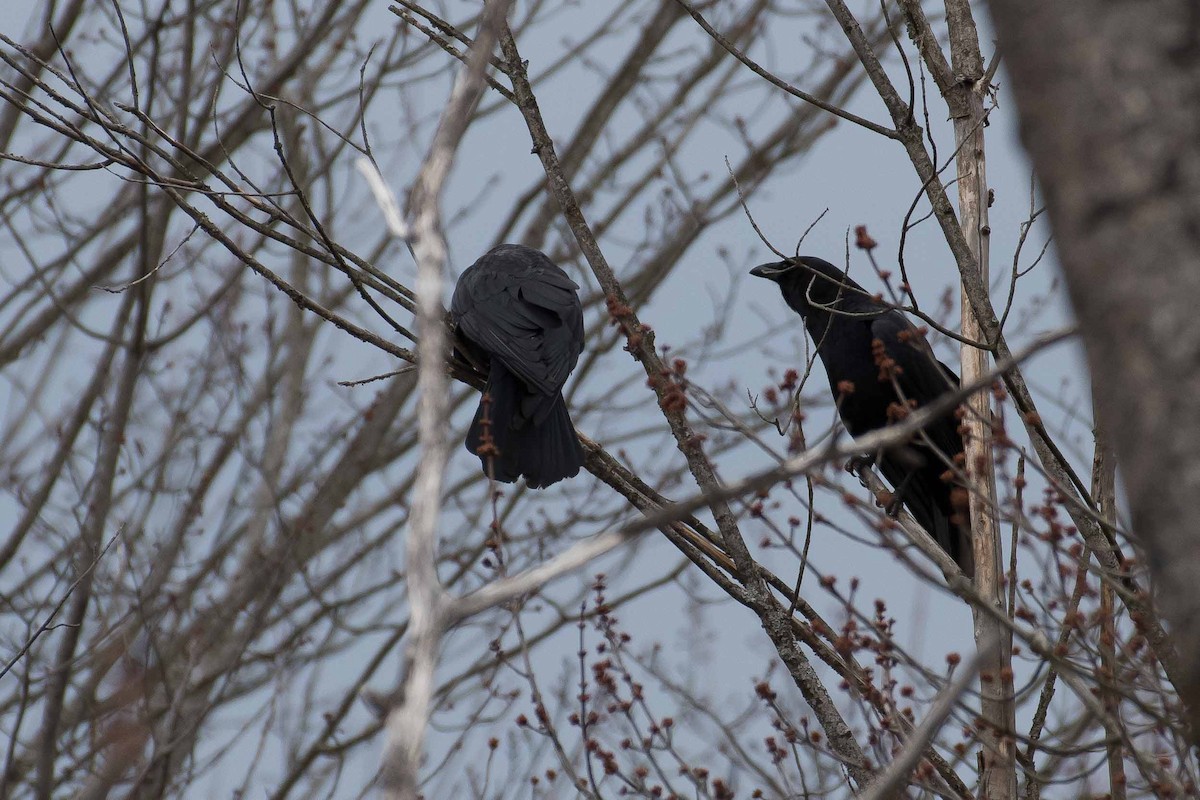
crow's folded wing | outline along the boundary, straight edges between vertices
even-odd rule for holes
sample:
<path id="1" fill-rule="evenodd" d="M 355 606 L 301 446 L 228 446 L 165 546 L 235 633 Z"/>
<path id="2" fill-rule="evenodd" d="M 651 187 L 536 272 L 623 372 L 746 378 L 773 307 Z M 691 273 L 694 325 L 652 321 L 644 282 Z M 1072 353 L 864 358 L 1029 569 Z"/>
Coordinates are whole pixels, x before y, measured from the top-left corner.
<path id="1" fill-rule="evenodd" d="M 544 394 L 553 394 L 560 390 L 577 360 L 582 346 L 582 314 L 574 283 L 566 276 L 535 268 L 521 275 L 476 268 L 460 280 L 453 297 L 451 310 L 460 331 L 521 379 L 527 386 Z"/>
<path id="2" fill-rule="evenodd" d="M 948 392 L 958 388 L 959 382 L 954 372 L 937 360 L 927 342 L 917 329 L 899 311 L 890 311 L 873 320 L 871 324 L 873 338 L 882 341 L 886 352 L 901 369 L 895 379 L 906 400 L 915 400 L 918 408 L 923 407 Z M 948 457 L 962 451 L 962 442 L 952 410 L 927 424 L 925 431 L 932 443 Z"/>
<path id="3" fill-rule="evenodd" d="M 523 282 L 519 290 L 519 298 L 530 306 L 550 313 L 557 322 L 545 328 L 542 351 L 550 380 L 558 387 L 562 386 L 573 369 L 583 348 L 584 337 L 582 308 L 578 295 L 578 286 L 564 274 L 538 269 L 538 274 Z"/>

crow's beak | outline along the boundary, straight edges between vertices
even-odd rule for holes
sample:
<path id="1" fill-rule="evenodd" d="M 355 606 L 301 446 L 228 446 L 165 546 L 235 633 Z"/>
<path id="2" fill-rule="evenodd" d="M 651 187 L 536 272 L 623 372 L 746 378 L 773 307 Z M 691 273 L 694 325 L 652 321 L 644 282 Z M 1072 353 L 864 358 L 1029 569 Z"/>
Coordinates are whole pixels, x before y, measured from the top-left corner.
<path id="1" fill-rule="evenodd" d="M 781 273 L 785 271 L 776 264 L 763 264 L 752 269 L 749 273 L 753 276 L 775 281 Z"/>

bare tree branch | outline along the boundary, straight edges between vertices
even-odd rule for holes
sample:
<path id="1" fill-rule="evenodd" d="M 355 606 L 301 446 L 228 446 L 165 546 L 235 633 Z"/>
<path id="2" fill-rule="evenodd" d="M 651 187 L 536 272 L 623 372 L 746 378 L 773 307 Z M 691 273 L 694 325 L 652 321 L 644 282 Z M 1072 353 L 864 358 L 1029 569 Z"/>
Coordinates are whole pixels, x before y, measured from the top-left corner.
<path id="1" fill-rule="evenodd" d="M 958 669 L 953 681 L 943 689 L 920 723 L 909 736 L 903 749 L 863 792 L 858 795 L 859 800 L 885 800 L 894 796 L 900 788 L 908 782 L 909 775 L 919 762 L 925 749 L 934 737 L 974 680 L 983 662 L 991 654 L 986 650 L 979 650 L 967 663 Z"/>

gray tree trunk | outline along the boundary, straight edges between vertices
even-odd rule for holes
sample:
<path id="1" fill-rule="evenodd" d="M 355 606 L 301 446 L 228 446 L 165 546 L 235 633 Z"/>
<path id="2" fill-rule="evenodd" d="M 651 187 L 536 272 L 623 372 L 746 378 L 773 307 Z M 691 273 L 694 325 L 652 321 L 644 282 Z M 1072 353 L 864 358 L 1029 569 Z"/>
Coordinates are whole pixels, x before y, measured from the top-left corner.
<path id="1" fill-rule="evenodd" d="M 1200 6 L 1193 0 L 1118 3 L 1084 0 L 1064 3 L 1035 0 L 993 0 L 990 4 L 1015 92 L 1023 136 L 1042 185 L 1063 268 L 1086 347 L 1101 420 L 1112 433 L 1132 511 L 1133 532 L 1146 551 L 1162 609 L 1172 627 L 1182 669 L 1180 690 L 1189 708 L 1194 741 L 1200 724 L 1200 27 Z"/>

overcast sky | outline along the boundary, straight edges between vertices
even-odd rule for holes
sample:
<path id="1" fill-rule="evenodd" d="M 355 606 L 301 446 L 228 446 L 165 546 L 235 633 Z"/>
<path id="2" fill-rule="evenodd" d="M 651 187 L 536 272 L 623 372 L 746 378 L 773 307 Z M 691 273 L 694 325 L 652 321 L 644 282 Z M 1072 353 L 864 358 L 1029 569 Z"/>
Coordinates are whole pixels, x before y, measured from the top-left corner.
<path id="1" fill-rule="evenodd" d="M 847 230 L 865 224 L 880 245 L 877 255 L 885 269 L 894 265 L 902 218 L 921 187 L 901 145 L 841 121 L 798 165 L 772 177 L 750 200 L 750 209 L 765 234 L 782 250 L 791 251 L 803 230 L 824 211 L 801 251 L 843 264 Z M 745 275 L 752 266 L 773 259 L 740 213 L 708 230 L 688 251 L 682 265 L 638 314 L 656 330 L 659 344 L 694 342 L 716 315 L 716 302 L 734 288 L 728 342 L 750 341 L 773 329 L 768 353 L 762 345 L 714 364 L 696 363 L 688 377 L 711 389 L 734 383 L 755 394 L 768 382 L 768 368 L 786 366 L 789 351 L 801 367 L 804 331 L 771 284 Z M 471 210 L 448 229 L 454 271 L 461 271 L 490 245 L 514 198 L 536 180 L 542 171 L 517 110 L 508 107 L 469 132 L 449 184 L 446 211 Z M 702 639 L 684 620 L 689 611 L 681 586 L 669 585 L 623 609 L 619 617 L 638 642 L 664 641 L 667 659 L 708 661 L 704 668 L 713 698 L 744 697 L 774 654 L 753 615 L 730 602 L 708 607 Z M 884 598 L 898 619 L 899 640 L 933 663 L 940 652 L 973 647 L 968 609 L 913 579 L 890 555 L 818 527 L 810 555 L 816 571 L 862 578 L 864 596 Z M 1029 214 L 1031 172 L 1019 145 L 1003 69 L 996 78 L 1002 92 L 987 129 L 988 178 L 996 196 L 991 212 L 993 277 L 1002 298 L 1021 223 Z M 1043 404 L 1050 426 L 1074 417 L 1076 433 L 1086 432 L 1090 415 L 1079 352 L 1067 343 L 1036 359 L 1026 373 L 1040 398 L 1064 400 Z M 539 90 L 540 107 L 557 141 L 570 134 L 604 78 L 591 64 L 575 64 Z M 906 251 L 912 280 L 923 305 L 929 308 L 956 279 L 953 259 L 932 221 L 912 233 Z M 520 41 L 532 75 L 609 10 L 607 3 L 576 3 Z M 1068 324 L 1069 313 L 1054 287 L 1058 270 L 1051 256 L 1019 285 L 1018 309 L 1036 298 L 1048 297 L 1025 326 L 1009 337 L 1014 350 L 1038 334 Z M 625 553 L 615 555 L 565 581 L 585 581 L 596 571 L 614 572 L 614 590 L 678 559 L 675 549 L 652 532 L 629 564 Z M 689 174 L 725 175 L 725 158 L 739 155 L 734 134 L 713 126 L 691 142 L 679 160 Z M 791 54 L 805 47 L 806 18 L 795 17 L 755 44 L 750 54 L 786 72 Z M 344 381 L 389 368 L 387 359 L 331 332 L 326 346 L 339 354 L 334 377 Z M 649 391 L 636 376 L 640 368 L 618 349 L 606 355 L 592 385 L 576 389 L 584 396 L 627 380 L 630 401 Z M 795 100 L 778 93 L 768 102 L 748 91 L 743 116 L 750 131 L 778 119 Z M 426 143 L 378 155 L 397 191 L 402 194 Z M 618 270 L 642 232 L 637 219 L 627 221 L 607 239 L 606 254 Z M 732 477 L 767 466 L 771 458 L 752 447 L 742 447 L 719 463 L 723 476 Z M 575 656 L 574 630 L 540 648 L 537 658 L 550 675 Z M 854 113 L 886 123 L 885 107 L 866 83 L 848 106 Z M 401 117 L 397 97 L 374 105 L 368 126 L 379 131 Z M 361 31 L 366 40 L 399 23 L 380 1 Z M 431 80 L 415 99 L 433 114 L 445 100 L 447 80 Z M 942 161 L 953 152 L 953 136 L 945 119 L 932 119 Z M 878 286 L 861 252 L 850 249 L 852 274 L 869 288 Z M 684 20 L 672 34 L 681 47 L 706 42 L 696 25 Z M 635 28 L 598 57 L 599 64 L 617 64 L 637 32 Z M 410 286 L 414 267 L 406 256 L 397 253 L 384 267 Z M 482 639 L 473 635 L 453 641 L 450 658 L 472 655 Z M 451 467 L 457 475 L 477 468 L 477 461 L 456 446 Z M 7 0 L 11 19 L 29 18 L 32 0 Z M 820 591 L 805 595 L 834 620 L 843 618 Z M 680 459 L 664 427 L 655 457 Z M 745 262 L 732 275 L 717 252 L 722 248 Z M 832 503 L 822 509 L 852 529 L 857 525 Z M 1044 225 L 1032 233 L 1029 252 L 1037 252 L 1046 238 Z M 553 489 L 525 501 L 552 504 L 562 500 Z M 943 340 L 936 344 L 943 359 L 952 364 L 957 351 Z M 640 111 L 628 103 L 615 118 L 635 122 Z M 586 290 L 596 288 L 590 274 L 569 267 Z M 228 790 L 229 775 L 213 775 L 213 791 Z M 831 412 L 823 407 L 809 424 L 815 432 Z M 824 375 L 816 375 L 808 391 L 825 392 Z M 746 523 L 747 542 L 757 542 L 763 532 Z M 451 2 L 446 14 L 460 17 L 466 3 Z M 605 443 L 605 430 L 580 426 Z M 0 419 L 10 400 L 0 388 Z M 363 225 L 383 225 L 367 214 Z M 856 481 L 846 478 L 846 485 L 861 493 Z"/>

